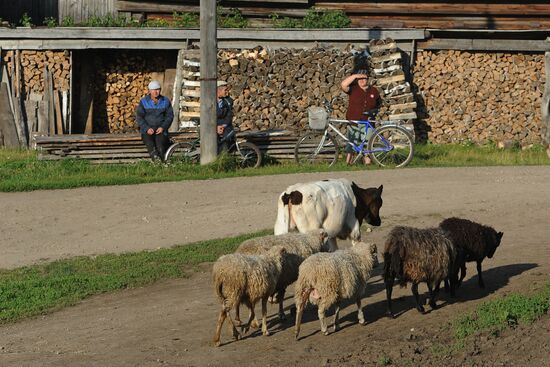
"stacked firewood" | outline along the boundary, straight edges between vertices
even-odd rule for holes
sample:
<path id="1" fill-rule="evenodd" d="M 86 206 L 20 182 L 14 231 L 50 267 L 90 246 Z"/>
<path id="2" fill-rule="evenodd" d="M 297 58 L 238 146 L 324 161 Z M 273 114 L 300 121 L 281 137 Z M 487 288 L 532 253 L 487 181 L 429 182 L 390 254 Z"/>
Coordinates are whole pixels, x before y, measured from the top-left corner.
<path id="1" fill-rule="evenodd" d="M 540 141 L 541 118 L 539 113 L 544 85 L 544 55 L 445 51 L 422 51 L 417 54 L 414 75 L 414 79 L 421 92 L 421 113 L 426 124 L 427 136 L 431 142 L 442 143 L 472 141 L 477 143 L 498 142 L 518 142 L 522 145 Z"/>
<path id="2" fill-rule="evenodd" d="M 184 58 L 182 68 L 182 92 L 180 98 L 180 114 L 179 119 L 180 123 L 180 127 L 190 127 L 195 125 L 195 122 L 200 116 L 200 50 L 194 49 L 184 51 Z"/>
<path id="3" fill-rule="evenodd" d="M 413 121 L 418 117 L 415 111 L 416 106 L 415 97 L 411 89 L 411 85 L 407 80 L 403 67 L 402 60 L 402 54 L 397 45 L 392 39 L 385 39 L 383 40 L 372 40 L 369 44 L 368 50 L 370 55 L 368 60 L 369 64 L 369 72 L 374 85 L 380 89 L 382 98 L 382 104 L 378 116 L 378 120 L 393 121 L 403 125 L 414 133 Z"/>
<path id="4" fill-rule="evenodd" d="M 279 49 L 274 51 L 258 48 L 251 50 L 225 50 L 220 52 L 218 64 L 219 78 L 228 81 L 232 89 L 230 94 L 234 99 L 235 124 L 243 131 L 250 130 L 262 130 L 279 128 L 295 130 L 307 129 L 307 108 L 311 106 L 321 106 L 324 98 L 330 100 L 336 97 L 344 97 L 340 89 L 340 81 L 353 70 L 353 58 L 350 52 L 334 49 L 315 48 L 311 49 Z M 334 103 L 335 110 L 333 116 L 341 118 L 345 115 L 347 98 L 337 98 Z"/>
<path id="5" fill-rule="evenodd" d="M 140 100 L 147 92 L 147 86 L 152 77 L 150 61 L 143 57 L 134 53 L 130 54 L 123 52 L 117 54 L 113 60 L 100 66 L 96 70 L 96 81 L 94 85 L 94 131 L 117 133 L 135 132 L 138 128 L 135 119 L 135 110 Z"/>
<path id="6" fill-rule="evenodd" d="M 52 75 L 54 89 L 65 91 L 69 90 L 70 80 L 70 70 L 71 68 L 69 51 L 45 51 L 25 50 L 20 52 L 20 63 L 23 74 L 23 83 L 25 90 L 25 95 L 30 95 L 31 93 L 40 94 L 44 93 L 44 70 L 47 68 Z M 4 54 L 3 60 L 7 67 L 8 73 L 13 74 L 14 70 L 15 55 L 15 51 L 9 51 Z"/>

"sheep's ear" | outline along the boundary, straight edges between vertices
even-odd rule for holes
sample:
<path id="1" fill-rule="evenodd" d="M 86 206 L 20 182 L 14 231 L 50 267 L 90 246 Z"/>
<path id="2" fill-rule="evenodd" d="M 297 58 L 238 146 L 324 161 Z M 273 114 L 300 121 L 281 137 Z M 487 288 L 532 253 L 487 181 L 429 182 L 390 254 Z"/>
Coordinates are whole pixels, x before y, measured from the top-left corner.
<path id="1" fill-rule="evenodd" d="M 497 235 L 497 239 L 500 241 L 501 240 L 503 236 L 503 232 L 498 232 Z"/>
<path id="2" fill-rule="evenodd" d="M 383 185 L 380 185 L 378 188 L 379 193 L 381 196 L 383 189 Z"/>

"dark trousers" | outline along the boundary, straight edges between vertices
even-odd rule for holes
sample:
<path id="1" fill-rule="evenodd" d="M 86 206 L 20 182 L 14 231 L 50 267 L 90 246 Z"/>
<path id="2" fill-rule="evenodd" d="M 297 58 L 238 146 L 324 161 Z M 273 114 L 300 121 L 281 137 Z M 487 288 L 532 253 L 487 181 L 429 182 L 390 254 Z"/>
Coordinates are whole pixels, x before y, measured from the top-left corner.
<path id="1" fill-rule="evenodd" d="M 148 152 L 152 160 L 159 159 L 164 161 L 164 157 L 168 146 L 168 137 L 164 134 L 155 134 L 151 135 L 145 134 L 141 134 L 142 139 L 147 148 Z"/>

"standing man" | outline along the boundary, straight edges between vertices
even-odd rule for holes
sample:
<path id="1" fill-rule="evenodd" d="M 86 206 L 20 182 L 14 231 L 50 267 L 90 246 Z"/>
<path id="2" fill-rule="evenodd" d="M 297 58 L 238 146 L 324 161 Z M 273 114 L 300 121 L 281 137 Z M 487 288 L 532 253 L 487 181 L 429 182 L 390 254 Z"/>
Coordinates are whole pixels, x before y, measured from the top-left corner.
<path id="1" fill-rule="evenodd" d="M 218 146 L 218 153 L 222 151 L 227 151 L 235 140 L 235 132 L 232 124 L 233 114 L 232 107 L 233 109 L 233 99 L 229 95 L 229 87 L 226 81 L 219 80 L 217 83 L 217 124 Z"/>
<path id="2" fill-rule="evenodd" d="M 344 79 L 341 83 L 342 90 L 349 96 L 348 101 L 348 107 L 346 115 L 346 119 L 351 120 L 364 120 L 367 118 L 366 114 L 375 114 L 378 106 L 380 95 L 377 89 L 373 86 L 369 86 L 368 81 L 367 70 L 361 70 L 356 73 Z M 348 125 L 348 138 L 356 144 L 360 144 L 362 133 L 364 136 L 363 125 Z M 354 150 L 348 143 L 345 149 L 347 153 L 346 159 L 346 163 L 350 165 L 353 159 Z M 371 164 L 369 156 L 364 156 L 364 164 Z M 371 131 L 368 132 L 370 136 Z"/>
<path id="3" fill-rule="evenodd" d="M 136 119 L 139 126 L 142 139 L 146 146 L 149 154 L 153 161 L 159 160 L 164 162 L 165 154 L 169 142 L 168 135 L 168 129 L 172 122 L 174 115 L 170 100 L 166 97 L 160 94 L 161 86 L 157 80 L 152 80 L 148 85 L 148 95 L 141 99 L 136 111 Z"/>

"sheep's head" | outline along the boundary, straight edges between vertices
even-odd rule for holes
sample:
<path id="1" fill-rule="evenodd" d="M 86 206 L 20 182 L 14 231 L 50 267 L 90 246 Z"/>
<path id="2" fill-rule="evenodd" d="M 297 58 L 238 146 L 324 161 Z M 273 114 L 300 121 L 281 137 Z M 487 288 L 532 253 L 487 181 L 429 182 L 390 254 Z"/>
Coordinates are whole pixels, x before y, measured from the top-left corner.
<path id="1" fill-rule="evenodd" d="M 501 242 L 501 240 L 503 236 L 503 232 L 497 232 L 493 229 L 491 228 L 484 231 L 485 242 L 487 247 L 486 246 L 487 256 L 488 258 L 492 258 L 497 249 Z"/>

